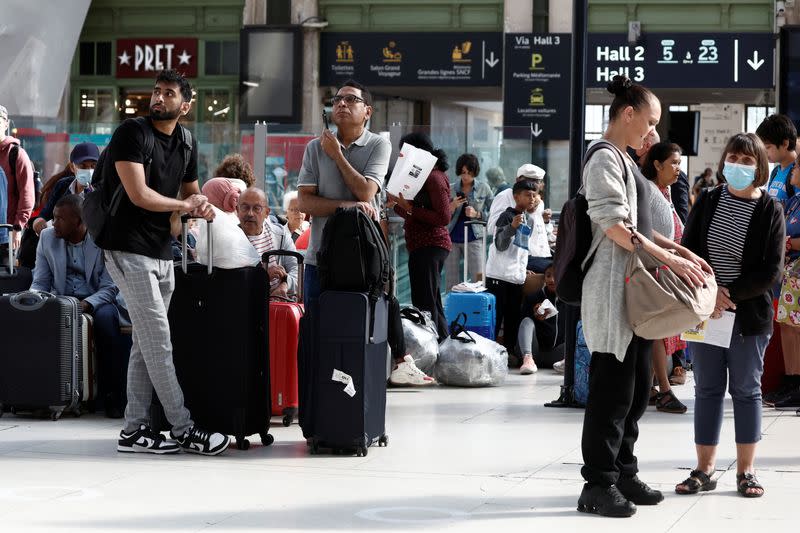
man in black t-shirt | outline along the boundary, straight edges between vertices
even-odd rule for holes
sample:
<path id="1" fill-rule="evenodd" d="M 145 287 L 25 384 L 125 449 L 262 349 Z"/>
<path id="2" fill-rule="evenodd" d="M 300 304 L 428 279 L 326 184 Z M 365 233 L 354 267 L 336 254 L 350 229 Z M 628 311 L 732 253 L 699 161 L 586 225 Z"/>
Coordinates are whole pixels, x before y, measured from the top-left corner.
<path id="1" fill-rule="evenodd" d="M 179 118 L 189 112 L 192 95 L 190 83 L 176 71 L 169 70 L 158 73 L 151 98 L 149 118 L 128 120 L 118 127 L 111 140 L 103 169 L 102 184 L 106 190 L 115 190 L 121 182 L 125 193 L 117 211 L 107 224 L 108 230 L 102 243 L 108 270 L 126 301 L 133 326 L 133 343 L 129 361 L 125 423 L 117 445 L 120 452 L 174 453 L 181 450 L 206 455 L 217 455 L 226 449 L 230 441 L 229 436 L 200 430 L 194 424 L 184 404 L 184 397 L 175 373 L 167 312 L 174 285 L 170 232 L 170 216 L 174 211 L 212 219 L 214 214 L 205 196 L 201 195 L 197 180 L 197 146 L 183 127 L 178 125 Z M 172 426 L 171 436 L 175 441 L 167 440 L 150 426 L 150 408 L 153 388 L 164 408 L 165 416 Z"/>

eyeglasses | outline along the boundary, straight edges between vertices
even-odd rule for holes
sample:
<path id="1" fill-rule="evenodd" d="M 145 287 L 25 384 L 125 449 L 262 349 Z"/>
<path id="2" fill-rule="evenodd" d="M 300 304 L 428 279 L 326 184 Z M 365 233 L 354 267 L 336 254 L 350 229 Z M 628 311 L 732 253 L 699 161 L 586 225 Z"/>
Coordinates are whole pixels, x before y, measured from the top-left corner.
<path id="1" fill-rule="evenodd" d="M 256 205 L 252 206 L 245 204 L 239 204 L 237 207 L 238 211 L 243 212 L 241 213 L 246 213 L 251 211 L 256 214 L 261 214 L 267 208 L 262 205 Z"/>
<path id="2" fill-rule="evenodd" d="M 337 95 L 332 98 L 332 105 L 336 105 L 343 101 L 349 106 L 361 102 L 366 102 L 363 98 L 350 94 L 346 95 Z"/>

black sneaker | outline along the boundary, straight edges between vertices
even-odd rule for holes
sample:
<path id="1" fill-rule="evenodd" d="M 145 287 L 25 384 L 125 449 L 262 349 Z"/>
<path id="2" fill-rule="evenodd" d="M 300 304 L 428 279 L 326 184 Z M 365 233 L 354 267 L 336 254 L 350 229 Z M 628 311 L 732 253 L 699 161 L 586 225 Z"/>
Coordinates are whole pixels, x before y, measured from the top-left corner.
<path id="1" fill-rule="evenodd" d="M 174 454 L 180 452 L 180 446 L 176 442 L 168 440 L 160 433 L 152 430 L 149 426 L 141 425 L 139 429 L 127 434 L 124 430 L 120 432 L 120 438 L 118 441 L 118 452 L 133 453 Z"/>
<path id="2" fill-rule="evenodd" d="M 186 452 L 204 455 L 218 455 L 224 452 L 227 448 L 231 440 L 229 436 L 219 433 L 215 433 L 203 431 L 192 425 L 182 436 L 177 436 L 170 432 L 170 436 L 177 441 L 181 448 Z"/>
<path id="3" fill-rule="evenodd" d="M 773 406 L 776 410 L 787 410 L 785 411 L 794 410 L 800 408 L 800 390 L 794 389 L 792 392 L 785 396 L 781 399 L 775 402 Z"/>
<path id="4" fill-rule="evenodd" d="M 663 494 L 659 491 L 651 488 L 636 476 L 630 477 L 621 477 L 615 485 L 625 498 L 637 505 L 655 505 L 661 502 L 664 498 Z"/>
<path id="5" fill-rule="evenodd" d="M 763 396 L 762 401 L 763 404 L 771 407 L 784 400 L 793 393 L 798 392 L 798 387 L 793 383 L 786 382 L 780 386 L 777 390 L 771 392 Z"/>
<path id="6" fill-rule="evenodd" d="M 586 483 L 579 498 L 577 510 L 580 512 L 597 514 L 602 516 L 611 517 L 632 517 L 636 512 L 636 505 L 630 501 L 626 499 L 615 485 L 608 486 L 590 485 Z"/>

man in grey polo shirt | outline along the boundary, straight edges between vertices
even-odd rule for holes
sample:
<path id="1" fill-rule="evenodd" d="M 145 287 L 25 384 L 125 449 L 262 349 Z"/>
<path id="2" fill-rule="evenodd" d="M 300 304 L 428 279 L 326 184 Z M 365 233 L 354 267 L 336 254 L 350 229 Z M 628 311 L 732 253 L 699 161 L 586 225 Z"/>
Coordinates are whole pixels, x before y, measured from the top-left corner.
<path id="1" fill-rule="evenodd" d="M 381 187 L 389 165 L 391 146 L 388 140 L 367 130 L 366 124 L 372 114 L 371 95 L 365 86 L 351 80 L 344 83 L 333 99 L 333 122 L 337 127 L 337 134 L 325 128 L 321 136 L 313 140 L 307 145 L 298 179 L 299 209 L 311 216 L 311 236 L 305 259 L 304 302 L 308 310 L 310 304 L 315 308 L 320 292 L 320 287 L 317 272 L 317 253 L 320 247 L 323 231 L 328 218 L 340 207 L 357 207 L 377 220 Z"/>

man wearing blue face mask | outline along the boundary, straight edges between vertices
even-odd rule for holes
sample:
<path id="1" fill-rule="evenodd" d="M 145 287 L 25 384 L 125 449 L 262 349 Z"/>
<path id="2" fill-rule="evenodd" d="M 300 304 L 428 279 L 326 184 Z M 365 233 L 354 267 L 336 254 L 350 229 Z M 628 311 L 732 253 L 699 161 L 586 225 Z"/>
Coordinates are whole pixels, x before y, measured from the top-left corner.
<path id="1" fill-rule="evenodd" d="M 53 218 L 53 214 L 56 203 L 63 197 L 69 194 L 76 194 L 82 197 L 86 188 L 91 181 L 93 171 L 99 158 L 100 152 L 96 144 L 85 142 L 76 145 L 70 153 L 70 162 L 65 170 L 65 175 L 57 181 L 49 195 L 45 206 L 34 221 L 32 227 L 37 237 Z"/>

